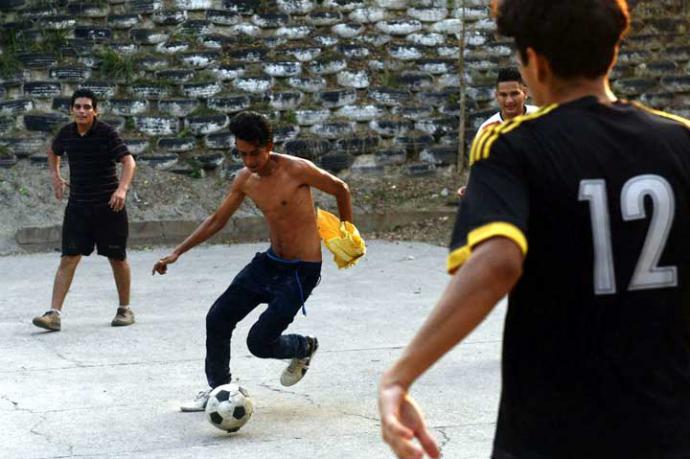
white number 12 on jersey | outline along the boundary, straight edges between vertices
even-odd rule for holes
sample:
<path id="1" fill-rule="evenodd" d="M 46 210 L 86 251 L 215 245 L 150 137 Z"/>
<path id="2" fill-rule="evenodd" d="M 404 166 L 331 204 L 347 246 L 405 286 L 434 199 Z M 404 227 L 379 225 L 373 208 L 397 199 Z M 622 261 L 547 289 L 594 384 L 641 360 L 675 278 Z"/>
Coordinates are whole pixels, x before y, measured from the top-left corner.
<path id="1" fill-rule="evenodd" d="M 666 179 L 657 175 L 639 175 L 628 180 L 621 191 L 621 208 L 623 220 L 628 221 L 646 218 L 644 203 L 645 195 L 652 199 L 654 210 L 644 245 L 627 290 L 657 289 L 677 286 L 677 266 L 658 267 L 658 263 L 664 249 L 672 225 L 675 212 L 675 198 L 672 188 Z M 579 194 L 579 201 L 589 201 L 594 245 L 594 290 L 596 295 L 616 294 L 616 285 L 610 226 L 610 219 L 605 181 L 601 179 L 590 179 L 580 181 Z"/>

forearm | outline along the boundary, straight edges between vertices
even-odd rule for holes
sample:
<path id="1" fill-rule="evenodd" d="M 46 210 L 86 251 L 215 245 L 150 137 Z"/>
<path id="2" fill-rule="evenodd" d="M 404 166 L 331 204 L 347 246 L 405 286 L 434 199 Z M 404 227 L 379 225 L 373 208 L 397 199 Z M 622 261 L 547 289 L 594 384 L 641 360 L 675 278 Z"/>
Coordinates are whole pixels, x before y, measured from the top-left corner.
<path id="1" fill-rule="evenodd" d="M 136 166 L 135 161 L 131 160 L 123 163 L 121 175 L 119 182 L 119 188 L 124 191 L 127 191 L 129 188 L 133 179 Z"/>
<path id="2" fill-rule="evenodd" d="M 59 167 L 60 169 L 60 157 L 49 151 L 48 154 L 48 162 L 50 175 L 52 179 L 56 179 L 61 177 Z"/>
<path id="3" fill-rule="evenodd" d="M 351 200 L 351 194 L 347 185 L 343 184 L 344 185 L 340 192 L 336 196 L 339 214 L 341 221 L 347 221 L 353 223 L 353 218 Z"/>
<path id="4" fill-rule="evenodd" d="M 213 214 L 207 218 L 180 244 L 173 251 L 177 256 L 181 255 L 197 245 L 207 240 L 221 229 L 223 227 L 217 223 Z"/>
<path id="5" fill-rule="evenodd" d="M 431 366 L 463 339 L 485 318 L 495 305 L 512 287 L 519 277 L 519 270 L 507 273 L 500 273 L 490 258 L 491 254 L 485 255 L 478 253 L 472 256 L 463 268 L 454 275 L 435 308 L 415 337 L 404 351 L 402 356 L 384 376 L 382 384 L 397 384 L 406 389 Z"/>

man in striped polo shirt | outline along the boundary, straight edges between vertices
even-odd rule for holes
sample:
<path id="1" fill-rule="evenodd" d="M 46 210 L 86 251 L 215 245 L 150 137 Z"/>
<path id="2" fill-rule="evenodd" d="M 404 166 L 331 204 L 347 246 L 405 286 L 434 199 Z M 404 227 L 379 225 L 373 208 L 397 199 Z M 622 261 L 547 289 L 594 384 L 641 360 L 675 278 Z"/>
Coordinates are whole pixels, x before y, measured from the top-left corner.
<path id="1" fill-rule="evenodd" d="M 111 326 L 126 326 L 134 323 L 134 316 L 129 306 L 131 273 L 126 257 L 126 246 L 128 234 L 128 222 L 125 204 L 127 191 L 134 175 L 135 161 L 120 137 L 113 128 L 97 119 L 97 97 L 90 90 L 80 89 L 73 93 L 70 106 L 74 120 L 59 131 L 48 151 L 49 166 L 55 197 L 61 201 L 67 186 L 70 190 L 62 228 L 62 256 L 53 287 L 51 308 L 41 316 L 33 318 L 33 325 L 52 331 L 59 331 L 61 327 L 61 312 L 65 298 L 82 255 L 90 255 L 96 246 L 98 254 L 107 257 L 111 265 L 119 297 L 119 305 Z M 61 177 L 60 170 L 61 157 L 66 154 L 69 162 L 70 178 L 69 183 Z M 122 174 L 118 180 L 116 162 L 122 163 Z"/>

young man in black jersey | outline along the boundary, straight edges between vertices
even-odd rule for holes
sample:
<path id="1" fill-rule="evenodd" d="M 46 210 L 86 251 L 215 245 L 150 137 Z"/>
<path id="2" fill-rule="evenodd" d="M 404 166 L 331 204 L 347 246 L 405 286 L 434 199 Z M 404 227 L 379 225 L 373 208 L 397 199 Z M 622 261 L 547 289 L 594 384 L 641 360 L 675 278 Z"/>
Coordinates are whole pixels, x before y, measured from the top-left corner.
<path id="1" fill-rule="evenodd" d="M 108 258 L 112 268 L 119 298 L 119 306 L 111 322 L 111 326 L 126 326 L 134 323 L 134 316 L 129 306 L 131 273 L 126 257 L 126 247 L 128 232 L 128 223 L 125 205 L 126 195 L 134 174 L 135 162 L 126 146 L 113 128 L 97 119 L 97 96 L 89 90 L 79 89 L 71 97 L 71 110 L 74 121 L 61 129 L 54 139 L 48 151 L 49 166 L 55 197 L 61 200 L 68 185 L 70 190 L 68 202 L 65 212 L 62 233 L 62 256 L 53 287 L 51 307 L 46 313 L 33 319 L 34 326 L 57 332 L 61 329 L 61 312 L 65 298 L 82 255 L 90 255 L 96 246 L 98 254 Z M 61 157 L 67 154 L 70 168 L 70 182 L 65 181 L 60 174 Z M 116 169 L 116 161 L 122 164 L 121 176 L 118 181 Z"/>
<path id="2" fill-rule="evenodd" d="M 503 295 L 510 294 L 503 339 L 502 389 L 492 457 L 496 459 L 521 458 L 690 458 L 690 135 L 690 121 L 617 99 L 610 89 L 608 75 L 630 20 L 625 0 L 501 0 L 493 4 L 499 33 L 514 38 L 523 76 L 536 103 L 543 107 L 537 112 L 486 130 L 475 140 L 471 153 L 472 175 L 456 221 L 447 268 L 454 276 L 430 317 L 396 363 L 383 375 L 378 393 L 383 436 L 400 458 L 439 457 L 439 450 L 408 390 L 417 378 L 480 323 Z"/>

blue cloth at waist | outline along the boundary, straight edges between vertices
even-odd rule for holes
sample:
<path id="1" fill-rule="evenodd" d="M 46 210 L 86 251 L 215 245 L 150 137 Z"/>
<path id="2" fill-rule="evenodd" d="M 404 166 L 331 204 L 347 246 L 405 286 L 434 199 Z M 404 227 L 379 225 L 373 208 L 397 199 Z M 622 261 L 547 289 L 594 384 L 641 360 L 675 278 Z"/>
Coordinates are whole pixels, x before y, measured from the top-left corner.
<path id="1" fill-rule="evenodd" d="M 272 247 L 270 247 L 266 252 L 267 255 L 271 260 L 276 261 L 281 263 L 292 264 L 297 264 L 301 263 L 301 260 L 297 259 L 287 259 L 280 257 L 273 251 Z"/>
<path id="2" fill-rule="evenodd" d="M 298 287 L 300 295 L 300 299 L 302 311 L 304 316 L 306 316 L 306 311 L 305 302 L 302 284 L 299 275 L 299 264 L 304 263 L 310 263 L 308 262 L 304 262 L 298 259 L 287 259 L 280 257 L 273 251 L 272 247 L 268 247 L 270 248 L 265 252 L 269 259 L 280 263 L 297 266 L 294 272 L 295 277 Z"/>

